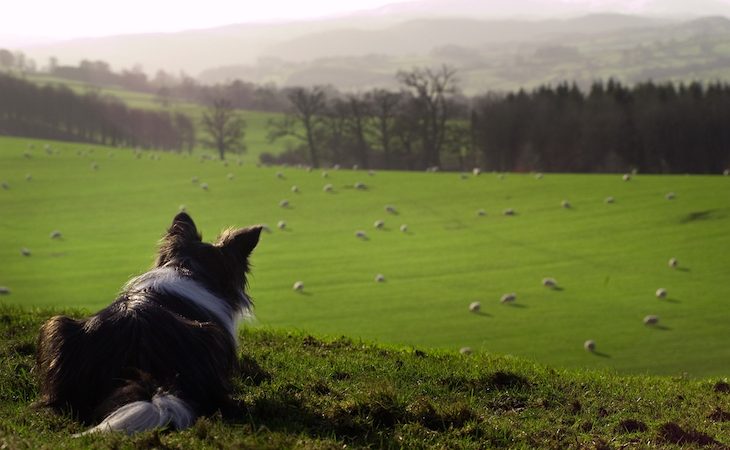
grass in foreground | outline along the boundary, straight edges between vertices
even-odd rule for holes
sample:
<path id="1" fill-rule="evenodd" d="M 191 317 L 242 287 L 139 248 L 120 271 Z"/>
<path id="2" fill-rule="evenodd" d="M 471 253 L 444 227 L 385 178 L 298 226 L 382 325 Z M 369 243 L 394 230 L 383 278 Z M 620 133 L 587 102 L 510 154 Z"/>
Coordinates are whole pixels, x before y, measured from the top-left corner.
<path id="1" fill-rule="evenodd" d="M 70 418 L 30 407 L 38 392 L 32 369 L 38 326 L 57 310 L 0 307 L 0 358 L 0 448 L 271 448 L 501 448 L 726 448 L 730 442 L 730 385 L 725 378 L 695 381 L 684 378 L 619 376 L 611 372 L 555 370 L 520 359 L 483 354 L 467 356 L 449 352 L 378 346 L 346 338 L 322 339 L 303 334 L 248 329 L 241 333 L 240 371 L 235 378 L 235 394 L 241 408 L 229 416 L 202 417 L 192 428 L 179 432 L 164 430 L 147 432 L 131 437 L 118 434 L 70 438 L 84 428 Z M 86 312 L 75 310 L 66 313 L 80 317 Z"/>

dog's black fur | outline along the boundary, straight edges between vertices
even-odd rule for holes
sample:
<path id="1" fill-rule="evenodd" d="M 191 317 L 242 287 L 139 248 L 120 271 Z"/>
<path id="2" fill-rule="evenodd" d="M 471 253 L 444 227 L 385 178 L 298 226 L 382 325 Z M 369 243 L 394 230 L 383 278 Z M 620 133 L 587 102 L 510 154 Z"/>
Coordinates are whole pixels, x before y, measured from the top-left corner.
<path id="1" fill-rule="evenodd" d="M 235 327 L 238 317 L 252 306 L 245 292 L 249 255 L 258 243 L 261 226 L 225 231 L 214 244 L 204 243 L 189 215 L 180 212 L 174 219 L 161 244 L 154 268 L 149 272 L 129 282 L 118 298 L 109 306 L 87 319 L 76 320 L 63 316 L 53 317 L 42 326 L 38 340 L 37 367 L 40 379 L 40 405 L 70 412 L 86 424 L 98 423 L 123 406 L 138 401 L 150 401 L 155 394 L 170 394 L 184 401 L 192 411 L 192 418 L 230 406 L 230 377 L 237 364 Z"/>

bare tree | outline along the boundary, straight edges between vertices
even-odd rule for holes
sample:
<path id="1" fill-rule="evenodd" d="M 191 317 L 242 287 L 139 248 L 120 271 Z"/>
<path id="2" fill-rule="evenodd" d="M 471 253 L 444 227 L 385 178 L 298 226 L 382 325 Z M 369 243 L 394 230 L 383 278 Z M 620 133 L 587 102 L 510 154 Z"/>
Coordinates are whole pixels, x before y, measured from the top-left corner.
<path id="1" fill-rule="evenodd" d="M 414 69 L 409 72 L 400 71 L 397 76 L 399 80 L 414 96 L 414 100 L 418 106 L 414 110 L 419 112 L 418 121 L 422 144 L 422 164 L 426 167 L 440 165 L 440 154 L 446 135 L 446 125 L 452 114 L 452 104 L 447 96 L 456 93 L 455 78 L 455 70 L 443 65 L 440 70 L 435 71 L 428 68 L 424 69 Z"/>
<path id="2" fill-rule="evenodd" d="M 319 167 L 320 163 L 319 159 L 318 136 L 322 122 L 322 114 L 326 111 L 327 103 L 325 89 L 319 85 L 309 89 L 300 87 L 292 88 L 287 95 L 294 112 L 280 120 L 269 122 L 269 140 L 273 141 L 283 136 L 292 136 L 305 142 L 309 152 L 310 162 L 313 167 Z M 300 125 L 305 133 L 301 134 Z"/>
<path id="3" fill-rule="evenodd" d="M 381 89 L 376 89 L 366 95 L 366 99 L 370 105 L 370 109 L 372 113 L 374 124 L 371 132 L 374 136 L 375 143 L 380 146 L 383 153 L 384 166 L 391 169 L 392 159 L 394 135 L 399 103 L 402 101 L 402 94 Z"/>
<path id="4" fill-rule="evenodd" d="M 348 113 L 348 124 L 349 134 L 351 135 L 355 149 L 355 155 L 358 162 L 363 168 L 369 168 L 369 157 L 370 149 L 366 137 L 369 131 L 371 121 L 369 104 L 361 95 L 349 95 L 347 99 Z"/>
<path id="5" fill-rule="evenodd" d="M 218 150 L 220 159 L 224 161 L 226 152 L 244 153 L 245 149 L 245 145 L 243 141 L 246 122 L 236 112 L 229 101 L 223 98 L 219 98 L 214 100 L 211 106 L 203 113 L 202 122 L 203 129 L 208 133 L 209 138 L 202 140 L 203 144 L 216 148 Z"/>

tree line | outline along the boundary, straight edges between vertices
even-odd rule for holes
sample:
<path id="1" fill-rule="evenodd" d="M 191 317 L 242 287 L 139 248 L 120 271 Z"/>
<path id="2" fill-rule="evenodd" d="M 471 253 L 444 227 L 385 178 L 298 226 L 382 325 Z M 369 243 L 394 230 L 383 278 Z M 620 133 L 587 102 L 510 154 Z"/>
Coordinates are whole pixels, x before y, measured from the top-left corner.
<path id="1" fill-rule="evenodd" d="M 616 172 L 635 170 L 648 173 L 719 173 L 730 164 L 730 86 L 726 83 L 655 83 L 650 81 L 630 87 L 613 80 L 595 82 L 586 93 L 573 84 L 566 83 L 507 94 L 490 94 L 468 99 L 459 95 L 456 71 L 444 66 L 440 70 L 420 69 L 397 73 L 402 89 L 398 91 L 372 90 L 368 92 L 330 97 L 322 87 L 289 89 L 287 95 L 292 108 L 284 118 L 269 123 L 269 138 L 273 141 L 287 136 L 299 143 L 278 155 L 262 154 L 263 163 L 307 164 L 315 167 L 334 164 L 357 165 L 361 168 L 470 170 L 474 167 L 499 171 Z"/>
<path id="2" fill-rule="evenodd" d="M 153 111 L 130 108 L 114 97 L 103 97 L 93 92 L 78 95 L 66 86 L 39 86 L 24 80 L 0 73 L 0 134 L 19 135 L 41 138 L 80 141 L 116 146 L 126 146 L 175 150 L 192 149 L 196 141 L 195 126 L 187 116 L 178 113 L 172 114 L 162 111 Z"/>

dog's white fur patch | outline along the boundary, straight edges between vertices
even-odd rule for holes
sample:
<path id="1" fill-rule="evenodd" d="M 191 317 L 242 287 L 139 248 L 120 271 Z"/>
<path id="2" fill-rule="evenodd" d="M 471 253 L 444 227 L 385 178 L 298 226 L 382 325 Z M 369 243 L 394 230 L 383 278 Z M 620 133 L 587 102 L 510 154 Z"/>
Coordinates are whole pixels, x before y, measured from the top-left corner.
<path id="1" fill-rule="evenodd" d="M 177 429 L 183 429 L 191 426 L 196 418 L 194 411 L 185 401 L 171 394 L 162 393 L 156 395 L 149 401 L 138 401 L 127 404 L 119 408 L 106 417 L 100 424 L 82 433 L 75 435 L 76 437 L 92 433 L 120 431 L 131 434 L 172 424 Z"/>
<path id="2" fill-rule="evenodd" d="M 244 301 L 244 309 L 236 311 L 232 311 L 229 305 L 225 300 L 211 292 L 197 281 L 181 276 L 173 267 L 161 267 L 145 273 L 131 280 L 125 285 L 124 290 L 132 293 L 141 291 L 146 289 L 179 297 L 187 300 L 216 317 L 229 332 L 233 340 L 237 343 L 237 331 L 240 320 L 246 315 L 250 314 L 250 302 L 241 289 L 240 294 Z"/>

